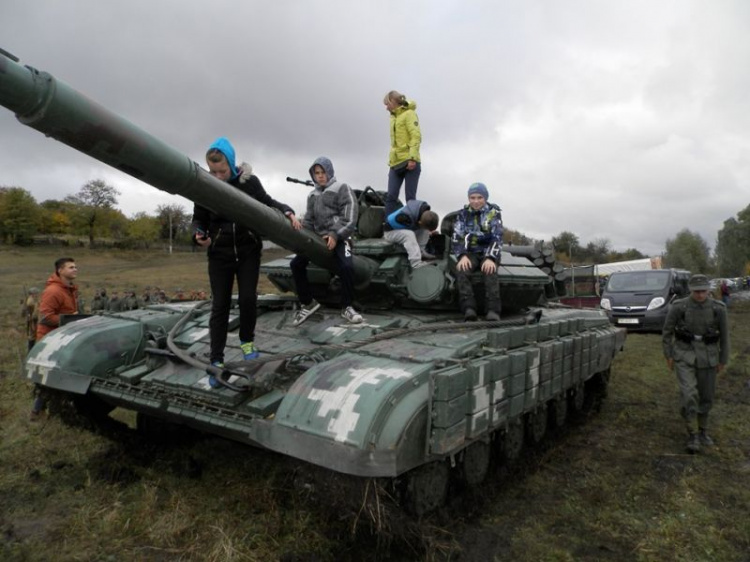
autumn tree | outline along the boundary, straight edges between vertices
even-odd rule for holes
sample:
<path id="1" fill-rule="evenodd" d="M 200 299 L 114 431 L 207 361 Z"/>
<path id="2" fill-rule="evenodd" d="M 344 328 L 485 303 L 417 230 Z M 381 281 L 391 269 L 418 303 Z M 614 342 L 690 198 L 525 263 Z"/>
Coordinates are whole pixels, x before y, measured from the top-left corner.
<path id="1" fill-rule="evenodd" d="M 503 242 L 506 244 L 519 245 L 521 246 L 534 244 L 534 240 L 519 231 L 511 230 L 513 229 L 504 228 L 503 235 Z"/>
<path id="2" fill-rule="evenodd" d="M 39 232 L 43 234 L 66 234 L 70 233 L 73 221 L 72 218 L 76 206 L 70 202 L 55 200 L 46 200 L 39 204 L 40 214 L 40 221 Z"/>
<path id="3" fill-rule="evenodd" d="M 33 236 L 37 231 L 39 219 L 39 209 L 35 198 L 25 189 L 18 187 L 5 187 L 0 189 L 0 237 L 7 242 L 17 244 L 28 244 L 32 242 Z"/>
<path id="4" fill-rule="evenodd" d="M 157 206 L 156 215 L 160 224 L 160 238 L 167 240 L 175 240 L 188 234 L 192 218 L 181 205 L 175 204 L 164 204 Z"/>
<path id="5" fill-rule="evenodd" d="M 723 276 L 732 277 L 746 274 L 748 263 L 750 259 L 750 205 L 737 214 L 737 218 L 731 218 L 725 221 L 722 229 L 718 232 L 716 248 L 716 257 L 718 273 Z"/>
<path id="6" fill-rule="evenodd" d="M 127 227 L 127 237 L 132 240 L 142 243 L 148 248 L 150 243 L 158 239 L 160 231 L 160 222 L 157 217 L 149 216 L 146 212 L 141 212 L 135 214 L 130 220 Z"/>
<path id="7" fill-rule="evenodd" d="M 638 250 L 634 248 L 630 248 L 622 252 L 618 252 L 615 257 L 615 261 L 625 261 L 643 259 L 648 257 Z"/>
<path id="8" fill-rule="evenodd" d="M 552 236 L 552 244 L 559 256 L 567 259 L 572 264 L 574 260 L 574 255 L 579 257 L 580 244 L 578 236 L 571 232 L 567 231 L 563 231 L 556 236 Z"/>
<path id="9" fill-rule="evenodd" d="M 104 180 L 98 179 L 87 182 L 77 194 L 66 198 L 66 201 L 76 205 L 77 216 L 87 228 L 90 246 L 94 244 L 94 235 L 97 224 L 117 203 L 117 197 L 121 194 L 116 188 L 105 183 Z"/>
<path id="10" fill-rule="evenodd" d="M 594 264 L 602 264 L 611 261 L 610 257 L 611 249 L 611 242 L 606 238 L 599 238 L 590 242 L 583 248 L 581 253 L 588 262 Z"/>
<path id="11" fill-rule="evenodd" d="M 704 239 L 697 233 L 695 233 L 686 228 L 682 230 L 673 238 L 666 241 L 666 251 L 664 255 L 664 264 L 668 267 L 685 269 L 695 273 L 708 273 L 711 269 L 710 251 L 708 246 Z"/>

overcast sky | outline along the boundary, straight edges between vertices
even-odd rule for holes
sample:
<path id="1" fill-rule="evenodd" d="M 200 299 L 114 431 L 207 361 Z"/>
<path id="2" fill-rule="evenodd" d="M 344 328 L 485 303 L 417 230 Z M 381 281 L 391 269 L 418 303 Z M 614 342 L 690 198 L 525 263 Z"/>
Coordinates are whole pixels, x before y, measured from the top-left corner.
<path id="1" fill-rule="evenodd" d="M 193 0 L 1 0 L 0 5 L 0 46 L 27 64 L 50 73 L 202 163 L 206 148 L 218 136 L 227 136 L 274 197 L 303 212 L 307 188 L 284 182 L 286 175 L 306 178 L 309 165 L 320 154 L 332 158 L 338 179 L 358 188 L 386 189 L 389 127 L 382 96 L 393 88 L 416 100 L 423 135 L 422 170 L 418 194 L 442 215 L 465 204 L 469 184 L 480 180 L 488 186 L 491 200 L 502 207 L 505 226 L 546 241 L 565 230 L 577 233 L 582 243 L 606 237 L 617 251 L 633 247 L 649 255 L 662 253 L 666 239 L 686 227 L 701 234 L 711 247 L 723 222 L 748 205 L 750 180 L 750 3 L 745 0 L 553 0 L 481 1 L 301 0 L 197 2 Z M 120 189 L 119 207 L 128 217 L 139 211 L 154 212 L 157 204 L 179 202 L 192 211 L 192 203 L 148 186 L 19 124 L 10 112 L 0 107 L 0 185 L 25 187 L 39 202 L 75 193 L 89 180 L 101 178 Z"/>

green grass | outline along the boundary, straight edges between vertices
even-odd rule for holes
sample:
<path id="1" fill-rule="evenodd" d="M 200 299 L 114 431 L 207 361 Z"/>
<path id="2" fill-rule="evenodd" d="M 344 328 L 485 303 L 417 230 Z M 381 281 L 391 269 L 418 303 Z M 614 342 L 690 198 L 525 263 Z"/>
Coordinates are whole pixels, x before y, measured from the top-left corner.
<path id="1" fill-rule="evenodd" d="M 305 468 L 280 456 L 214 438 L 199 438 L 169 445 L 153 444 L 131 436 L 117 441 L 63 425 L 56 418 L 30 423 L 31 387 L 19 376 L 25 348 L 19 305 L 23 286 L 42 286 L 57 255 L 73 254 L 80 266 L 79 283 L 89 301 L 96 286 L 121 289 L 158 285 L 166 290 L 208 288 L 204 254 L 121 253 L 110 251 L 0 248 L 0 336 L 5 341 L 0 353 L 0 560 L 240 560 L 244 561 L 373 560 L 662 561 L 747 561 L 750 557 L 750 432 L 747 422 L 750 399 L 750 301 L 736 302 L 730 312 L 733 345 L 732 364 L 720 378 L 712 423 L 718 446 L 696 457 L 684 454 L 683 425 L 678 414 L 677 384 L 661 356 L 660 336 L 631 334 L 613 367 L 609 395 L 600 413 L 542 444 L 511 470 L 497 470 L 482 489 L 453 498 L 446 508 L 419 522 L 386 521 L 379 536 L 362 520 L 355 526 L 349 514 L 326 507 L 326 495 L 297 484 Z M 132 424 L 132 416 L 119 410 L 117 417 Z"/>

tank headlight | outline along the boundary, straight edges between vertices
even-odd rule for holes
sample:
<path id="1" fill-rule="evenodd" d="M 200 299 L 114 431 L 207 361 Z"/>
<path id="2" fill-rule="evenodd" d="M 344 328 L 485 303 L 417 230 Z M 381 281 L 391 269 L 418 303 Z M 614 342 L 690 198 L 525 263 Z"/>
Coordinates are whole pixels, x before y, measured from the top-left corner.
<path id="1" fill-rule="evenodd" d="M 611 309 L 611 304 L 610 299 L 606 298 L 602 298 L 600 302 L 600 306 L 602 309 L 610 311 Z"/>
<path id="2" fill-rule="evenodd" d="M 653 299 L 652 299 L 647 308 L 647 310 L 653 310 L 662 306 L 665 304 L 665 299 L 662 297 L 657 297 Z"/>

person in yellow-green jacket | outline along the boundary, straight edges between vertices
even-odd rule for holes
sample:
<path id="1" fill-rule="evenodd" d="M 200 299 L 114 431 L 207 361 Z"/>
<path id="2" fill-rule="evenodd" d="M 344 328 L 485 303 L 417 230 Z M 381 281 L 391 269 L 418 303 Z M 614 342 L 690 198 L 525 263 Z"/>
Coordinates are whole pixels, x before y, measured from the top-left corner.
<path id="1" fill-rule="evenodd" d="M 392 89 L 384 98 L 384 104 L 390 115 L 390 128 L 391 146 L 389 156 L 389 172 L 387 194 L 385 206 L 385 216 L 388 216 L 399 208 L 398 199 L 402 183 L 405 183 L 405 196 L 406 202 L 416 199 L 416 195 L 421 168 L 420 148 L 421 142 L 421 134 L 418 117 L 416 113 L 416 101 L 408 100 L 406 96 Z"/>

